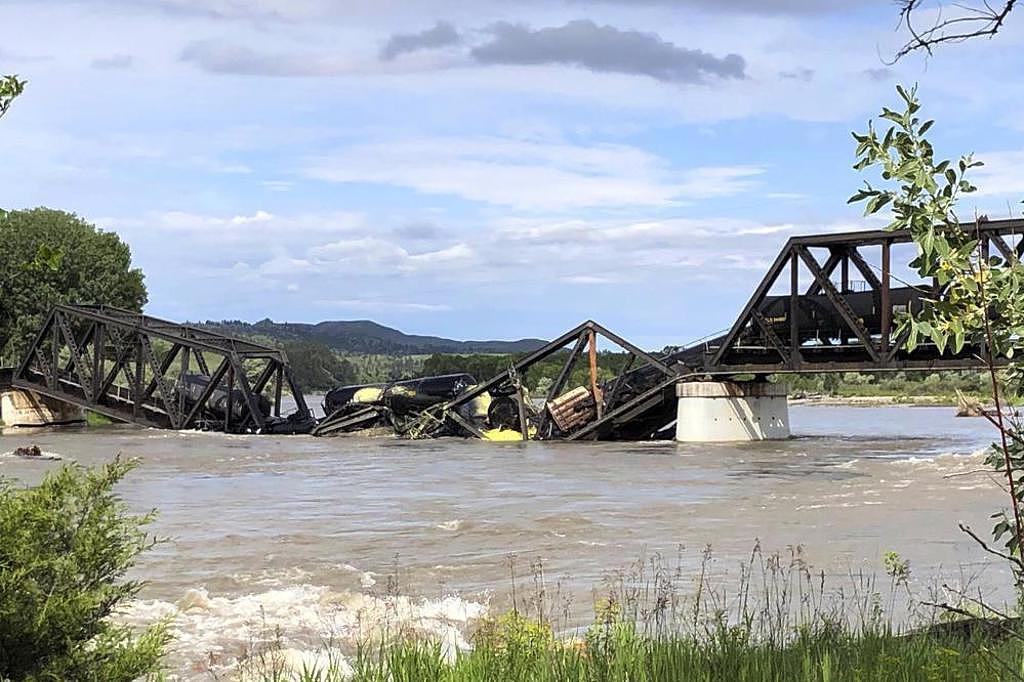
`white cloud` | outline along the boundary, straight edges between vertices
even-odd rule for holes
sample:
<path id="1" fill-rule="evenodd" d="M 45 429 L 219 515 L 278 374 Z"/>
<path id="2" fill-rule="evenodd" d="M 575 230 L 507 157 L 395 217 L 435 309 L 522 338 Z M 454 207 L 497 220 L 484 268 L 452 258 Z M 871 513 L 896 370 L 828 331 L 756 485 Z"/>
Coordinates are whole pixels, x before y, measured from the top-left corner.
<path id="1" fill-rule="evenodd" d="M 410 312 L 436 312 L 452 310 L 452 306 L 446 304 L 424 303 L 388 300 L 364 299 L 323 299 L 313 301 L 316 305 L 341 311 L 387 311 Z"/>
<path id="2" fill-rule="evenodd" d="M 589 285 L 611 284 L 621 281 L 620 279 L 613 277 L 590 275 L 573 275 L 569 276 L 558 277 L 559 281 L 570 284 Z"/>
<path id="3" fill-rule="evenodd" d="M 412 253 L 396 242 L 374 236 L 363 236 L 355 238 L 339 240 L 309 248 L 306 253 L 312 267 L 321 271 L 346 267 L 365 274 L 426 272 L 449 267 L 460 262 L 468 262 L 474 255 L 472 248 L 464 243 L 457 243 L 442 249 Z"/>
<path id="4" fill-rule="evenodd" d="M 334 182 L 391 184 L 410 188 L 425 194 L 452 195 L 468 200 L 532 211 L 555 211 L 589 207 L 657 206 L 677 205 L 688 199 L 729 196 L 749 189 L 763 168 L 747 165 L 676 170 L 664 159 L 638 148 L 617 144 L 589 145 L 488 136 L 467 138 L 428 138 L 363 144 L 311 161 L 306 172 L 311 177 Z"/>
<path id="5" fill-rule="evenodd" d="M 968 179 L 979 188 L 973 196 L 1005 196 L 1019 201 L 1024 199 L 1024 151 L 1001 151 L 975 154 L 975 158 L 983 162 L 986 165 L 969 170 Z"/>
<path id="6" fill-rule="evenodd" d="M 176 210 L 154 214 L 142 219 L 103 218 L 100 223 L 129 231 L 156 229 L 169 232 L 195 233 L 197 237 L 203 237 L 216 240 L 250 240 L 257 236 L 269 237 L 272 243 L 293 243 L 296 235 L 332 233 L 351 233 L 364 229 L 365 215 L 353 212 L 335 212 L 278 216 L 260 208 L 250 213 L 241 213 L 233 215 L 215 215 Z"/>

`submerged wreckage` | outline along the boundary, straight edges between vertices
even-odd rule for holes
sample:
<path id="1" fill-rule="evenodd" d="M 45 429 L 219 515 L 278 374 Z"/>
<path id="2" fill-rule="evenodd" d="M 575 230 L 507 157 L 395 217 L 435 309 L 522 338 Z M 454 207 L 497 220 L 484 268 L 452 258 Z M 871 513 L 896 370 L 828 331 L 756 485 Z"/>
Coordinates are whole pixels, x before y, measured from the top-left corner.
<path id="1" fill-rule="evenodd" d="M 676 414 L 675 384 L 689 371 L 681 356 L 654 357 L 591 320 L 510 365 L 508 370 L 481 383 L 469 374 L 460 373 L 384 384 L 348 386 L 331 390 L 324 399 L 325 418 L 313 429 L 313 434 L 323 436 L 385 428 L 407 438 L 470 436 L 497 441 L 602 439 L 637 440 L 672 437 Z M 570 346 L 569 356 L 541 402 L 532 399 L 523 379 L 533 366 Z M 630 354 L 624 371 L 609 381 L 597 381 L 597 346 L 600 338 Z M 573 370 L 586 354 L 589 369 L 589 386 L 568 386 Z"/>

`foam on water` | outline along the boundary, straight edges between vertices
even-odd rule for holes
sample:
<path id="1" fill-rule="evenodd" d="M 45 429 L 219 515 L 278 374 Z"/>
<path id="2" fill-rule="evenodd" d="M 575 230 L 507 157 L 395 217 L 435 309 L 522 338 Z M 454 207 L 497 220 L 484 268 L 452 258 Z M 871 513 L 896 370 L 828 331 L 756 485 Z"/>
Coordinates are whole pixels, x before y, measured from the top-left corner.
<path id="1" fill-rule="evenodd" d="M 445 521 L 436 525 L 435 527 L 441 530 L 451 531 L 455 531 L 460 529 L 463 524 L 463 520 L 458 518 L 446 521 Z"/>
<path id="2" fill-rule="evenodd" d="M 971 466 L 982 465 L 988 452 L 988 448 L 983 448 L 966 453 L 945 452 L 932 456 L 920 455 L 891 460 L 892 464 L 922 468 L 956 471 Z"/>
<path id="3" fill-rule="evenodd" d="M 347 592 L 336 592 L 324 586 L 298 584 L 245 595 L 215 595 L 202 588 L 188 589 L 175 603 L 157 599 L 135 601 L 118 616 L 121 621 L 140 627 L 161 619 L 168 620 L 174 640 L 169 664 L 177 680 L 208 679 L 210 672 L 236 671 L 244 674 L 247 660 L 258 652 L 298 671 L 304 665 L 345 669 L 358 645 L 401 633 L 427 637 L 440 642 L 447 656 L 453 656 L 457 650 L 468 648 L 467 632 L 472 623 L 486 614 L 488 604 L 451 595 L 436 599 L 384 596 Z"/>

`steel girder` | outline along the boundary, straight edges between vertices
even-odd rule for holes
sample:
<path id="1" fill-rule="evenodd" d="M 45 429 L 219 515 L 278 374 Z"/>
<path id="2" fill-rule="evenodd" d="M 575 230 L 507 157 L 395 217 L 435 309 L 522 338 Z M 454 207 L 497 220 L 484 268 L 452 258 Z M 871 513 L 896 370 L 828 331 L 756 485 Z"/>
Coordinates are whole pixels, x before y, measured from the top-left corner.
<path id="1" fill-rule="evenodd" d="M 12 385 L 92 410 L 114 419 L 159 428 L 182 429 L 200 428 L 235 433 L 274 431 L 287 432 L 300 431 L 313 420 L 283 351 L 198 328 L 108 306 L 58 305 L 52 309 L 13 376 Z M 281 416 L 282 396 L 287 393 L 294 399 L 296 410 L 287 420 Z"/>
<path id="2" fill-rule="evenodd" d="M 934 282 L 907 286 L 893 279 L 891 256 L 892 246 L 913 242 L 908 231 L 862 231 L 790 238 L 727 333 L 704 344 L 702 348 L 683 351 L 674 358 L 690 367 L 694 372 L 708 375 L 793 372 L 968 369 L 982 367 L 983 348 L 965 347 L 960 353 L 941 353 L 931 344 L 923 343 L 911 354 L 902 349 L 906 337 L 896 333 L 894 309 L 918 310 L 927 299 L 941 299 L 945 289 Z M 962 225 L 978 238 L 982 254 L 999 254 L 1006 261 L 1019 260 L 1024 249 L 1024 220 L 1001 220 Z M 867 262 L 860 250 L 868 245 L 881 247 L 881 264 L 877 268 Z M 869 291 L 857 292 L 850 290 L 850 265 L 863 277 Z M 791 274 L 788 290 L 784 295 L 769 295 L 788 266 Z M 803 266 L 813 282 L 804 290 L 800 289 L 799 267 Z M 822 263 L 811 249 L 827 250 L 829 256 Z M 831 279 L 838 267 L 842 273 L 838 284 Z"/>

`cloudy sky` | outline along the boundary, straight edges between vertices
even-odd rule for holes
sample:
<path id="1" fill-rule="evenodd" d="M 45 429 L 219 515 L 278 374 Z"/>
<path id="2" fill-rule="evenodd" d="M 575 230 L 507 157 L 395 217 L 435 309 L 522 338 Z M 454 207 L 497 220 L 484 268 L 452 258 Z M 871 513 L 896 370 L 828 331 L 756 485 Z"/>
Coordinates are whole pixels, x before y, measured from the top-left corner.
<path id="1" fill-rule="evenodd" d="M 985 191 L 973 201 L 991 215 L 1005 216 L 1024 195 L 1024 14 L 997 37 L 886 65 L 903 38 L 891 0 L 376 0 L 6 0 L 0 4 L 0 73 L 21 73 L 31 84 L 0 126 L 0 207 L 46 206 L 71 210 L 124 237 L 147 276 L 151 313 L 177 319 L 372 319 L 413 332 L 468 338 L 552 337 L 589 316 L 649 347 L 681 344 L 729 325 L 787 235 L 873 227 L 844 202 L 858 184 L 850 135 L 884 104 L 896 104 L 895 83 L 919 83 L 941 154 L 974 151 L 989 164 L 976 178 Z"/>

